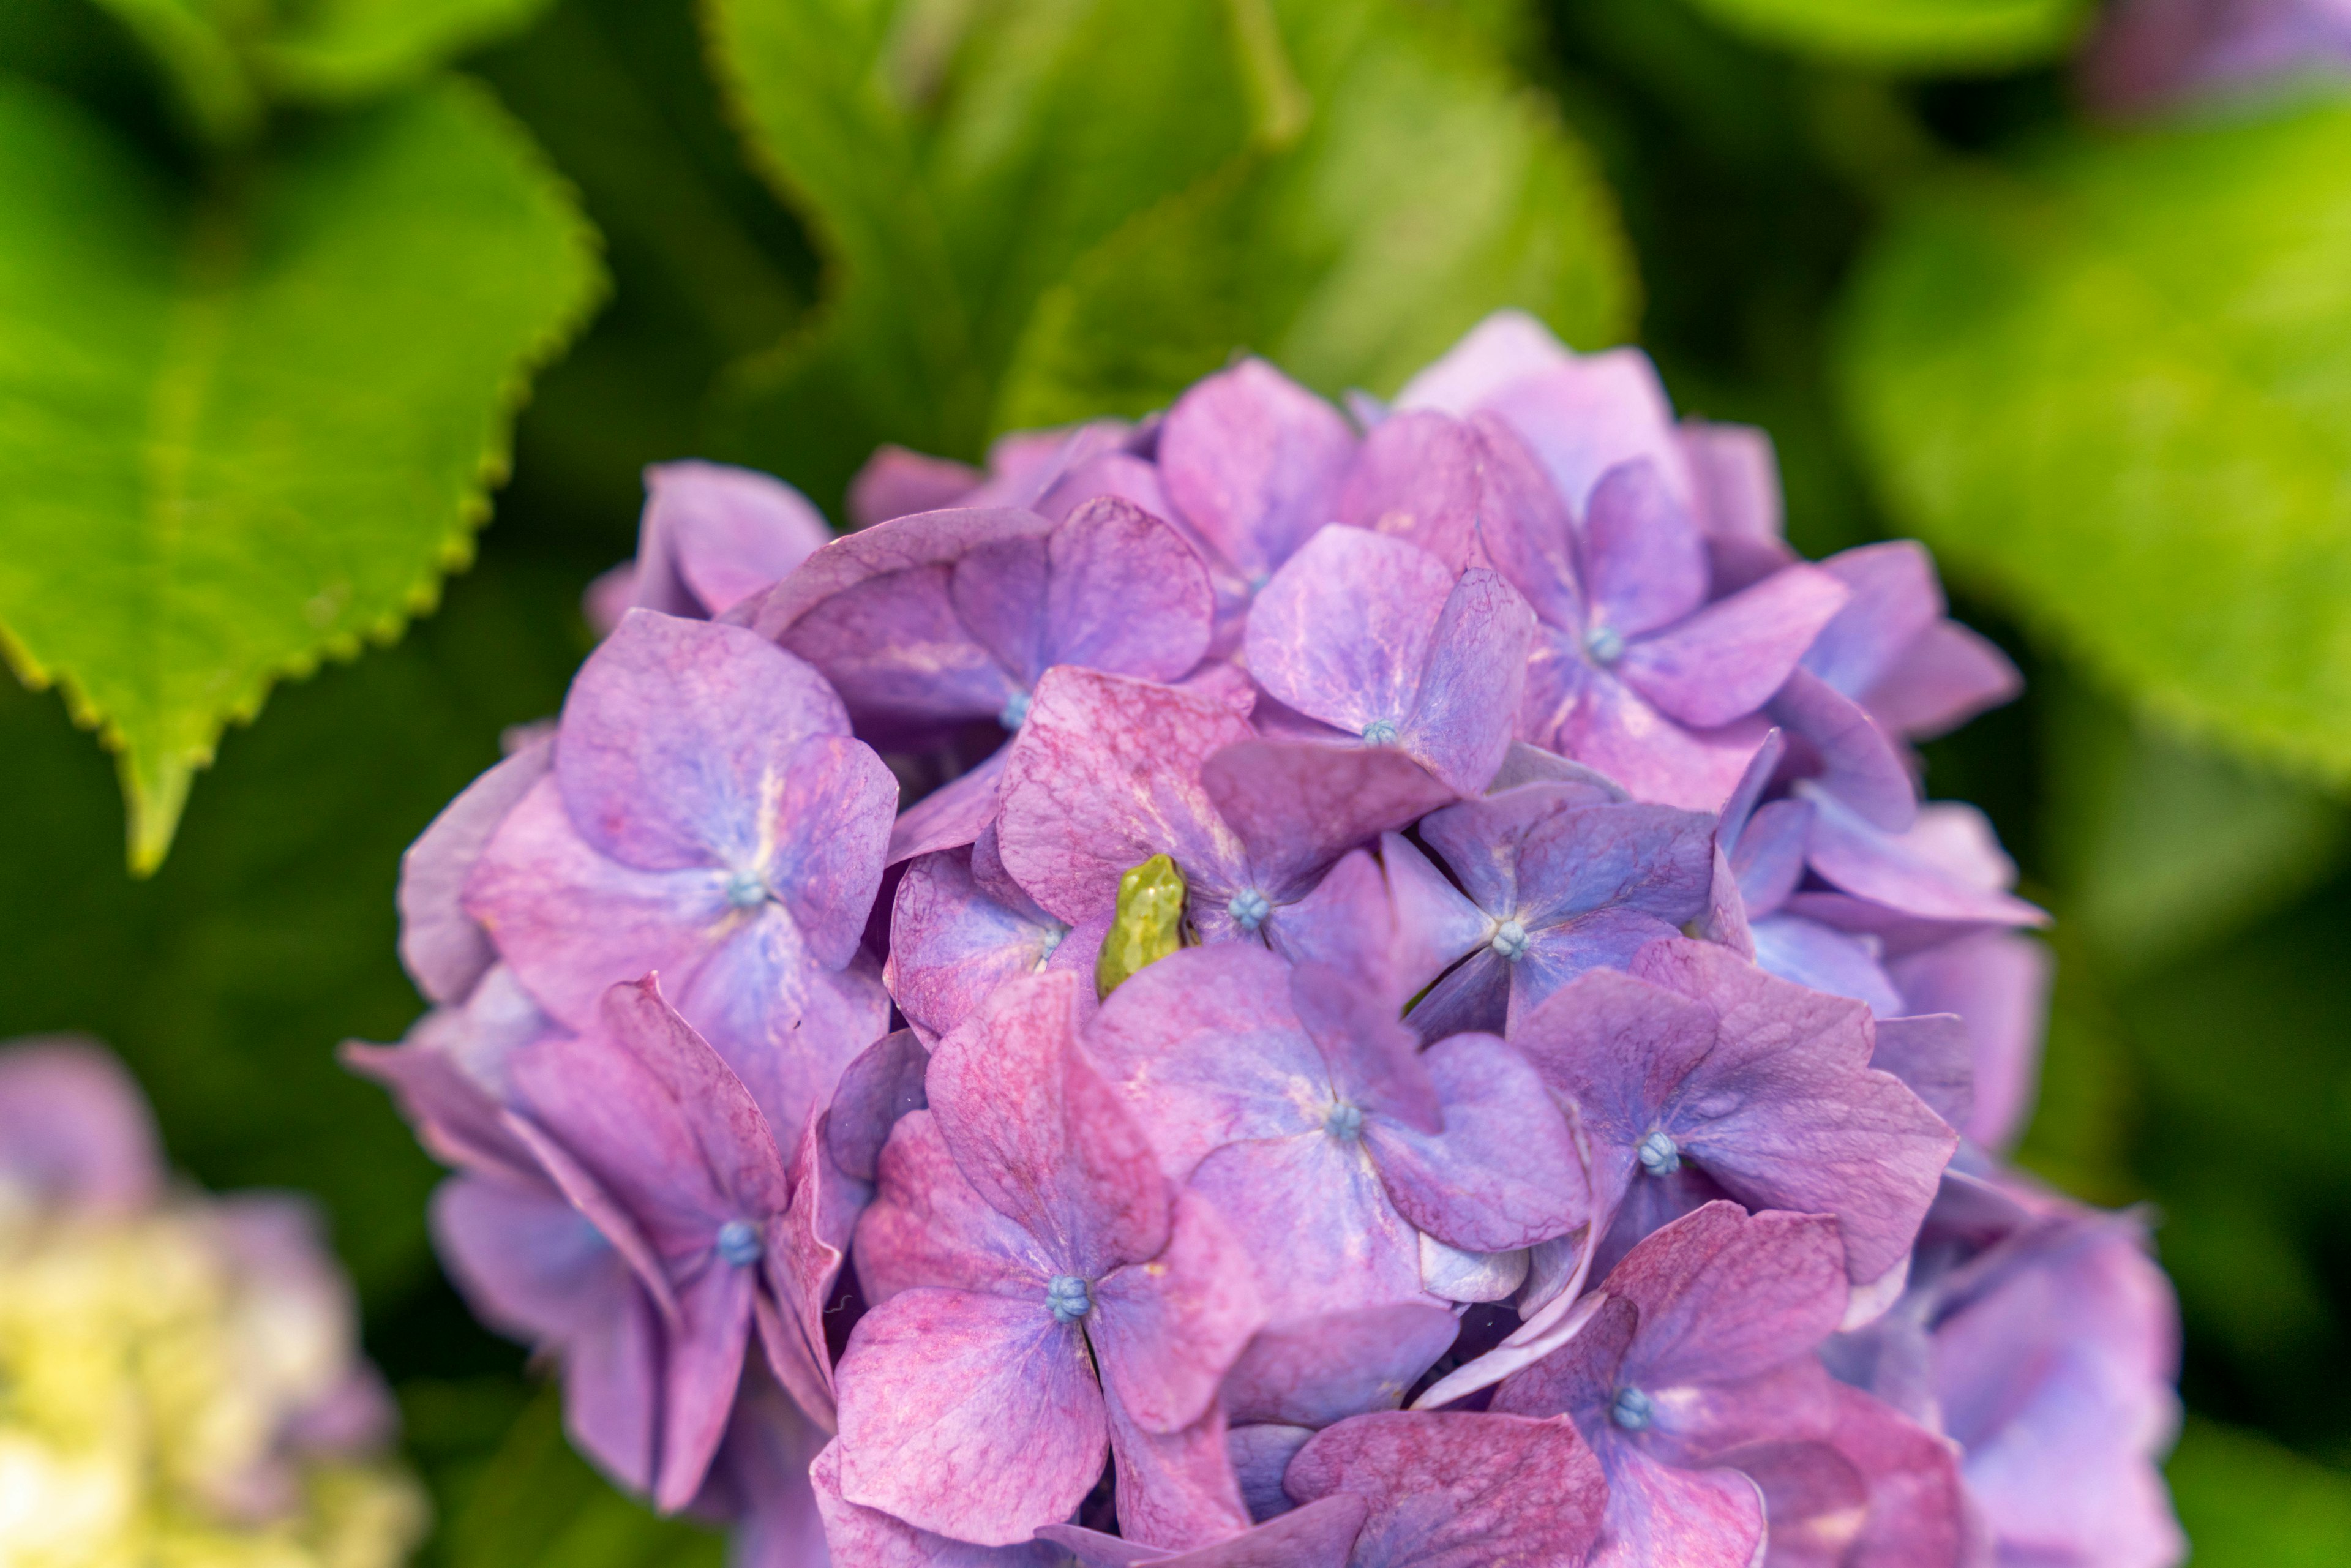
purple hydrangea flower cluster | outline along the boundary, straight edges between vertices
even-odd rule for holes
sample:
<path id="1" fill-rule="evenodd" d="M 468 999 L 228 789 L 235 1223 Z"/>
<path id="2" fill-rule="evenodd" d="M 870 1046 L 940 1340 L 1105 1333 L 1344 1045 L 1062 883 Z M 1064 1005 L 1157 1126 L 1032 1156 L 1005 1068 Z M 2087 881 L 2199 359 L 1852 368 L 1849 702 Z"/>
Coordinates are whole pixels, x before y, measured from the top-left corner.
<path id="1" fill-rule="evenodd" d="M 805 503 L 770 480 L 698 465 L 656 470 L 643 555 L 599 594 L 614 617 L 553 726 L 467 789 L 409 854 L 403 953 L 436 1007 L 405 1044 L 350 1055 L 393 1087 L 452 1177 L 433 1213 L 444 1259 L 483 1314 L 553 1358 L 579 1445 L 656 1504 L 734 1521 L 740 1560 L 761 1564 L 1753 1564 L 2168 1563 L 2179 1547 L 2154 1461 L 2169 1437 L 2173 1307 L 2130 1219 L 2083 1210 L 2000 1165 L 2031 1103 L 2048 971 L 2010 864 L 1972 808 L 1919 801 L 1916 742 L 2015 692 L 2008 661 L 1949 619 L 1925 552 L 1894 542 L 1807 564 L 1782 542 L 1771 450 L 1759 431 L 1677 420 L 1640 353 L 1572 354 L 1529 318 L 1498 315 L 1384 405 L 1335 409 L 1253 359 L 1198 382 L 1160 417 L 1006 438 L 986 471 L 885 448 L 852 488 L 853 531 L 818 545 Z"/>

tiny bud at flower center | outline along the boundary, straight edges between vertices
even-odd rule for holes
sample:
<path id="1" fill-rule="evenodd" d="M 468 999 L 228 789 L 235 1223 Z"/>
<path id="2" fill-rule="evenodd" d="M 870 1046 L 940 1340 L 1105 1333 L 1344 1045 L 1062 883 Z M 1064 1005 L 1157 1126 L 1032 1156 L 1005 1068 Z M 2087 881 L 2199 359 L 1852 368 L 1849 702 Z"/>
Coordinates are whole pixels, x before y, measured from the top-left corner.
<path id="1" fill-rule="evenodd" d="M 1383 747 L 1395 745 L 1398 737 L 1398 727 L 1391 721 L 1384 719 L 1377 719 L 1365 726 L 1362 732 L 1362 739 L 1367 746 Z"/>
<path id="2" fill-rule="evenodd" d="M 1065 1324 L 1077 1322 L 1087 1315 L 1092 1305 L 1088 1281 L 1080 1277 L 1064 1275 L 1055 1277 L 1050 1281 L 1046 1295 L 1047 1307 L 1057 1322 Z"/>
<path id="3" fill-rule="evenodd" d="M 1593 661 L 1604 666 L 1612 665 L 1623 656 L 1625 645 L 1622 636 L 1611 627 L 1595 626 L 1587 632 L 1583 641 L 1584 649 Z"/>
<path id="4" fill-rule="evenodd" d="M 1628 1385 L 1616 1391 L 1610 1407 L 1610 1417 L 1616 1426 L 1625 1430 L 1637 1432 L 1647 1428 L 1654 1419 L 1655 1406 L 1650 1397 L 1641 1390 Z"/>
<path id="5" fill-rule="evenodd" d="M 1017 691 L 1005 701 L 998 716 L 999 725 L 1008 731 L 1017 731 L 1024 724 L 1032 705 L 1032 695 L 1024 691 Z"/>
<path id="6" fill-rule="evenodd" d="M 1490 940 L 1491 949 L 1507 961 L 1516 963 L 1524 956 L 1530 943 L 1530 936 L 1523 924 L 1515 917 L 1500 923 Z"/>
<path id="7" fill-rule="evenodd" d="M 730 874 L 725 885 L 725 894 L 729 904 L 738 909 L 751 908 L 766 903 L 771 895 L 763 879 L 752 872 L 739 871 Z"/>
<path id="8" fill-rule="evenodd" d="M 1637 1145 L 1636 1153 L 1643 1169 L 1650 1176 L 1661 1177 L 1677 1172 L 1682 1163 L 1677 1144 L 1670 1134 L 1660 1129 L 1652 1131 Z"/>
<path id="9" fill-rule="evenodd" d="M 741 1219 L 732 1219 L 721 1226 L 716 1236 L 716 1248 L 721 1259 L 729 1265 L 739 1269 L 750 1266 L 760 1259 L 765 1249 L 758 1231 L 748 1223 Z"/>
<path id="10" fill-rule="evenodd" d="M 1236 894 L 1228 904 L 1228 913 L 1242 930 L 1253 933 L 1259 929 L 1271 912 L 1270 900 L 1261 892 L 1251 887 Z"/>
<path id="11" fill-rule="evenodd" d="M 1333 1106 L 1326 1117 L 1325 1129 L 1329 1134 L 1343 1141 L 1352 1142 L 1361 1137 L 1364 1121 L 1364 1113 L 1360 1108 L 1349 1103 L 1342 1103 Z"/>

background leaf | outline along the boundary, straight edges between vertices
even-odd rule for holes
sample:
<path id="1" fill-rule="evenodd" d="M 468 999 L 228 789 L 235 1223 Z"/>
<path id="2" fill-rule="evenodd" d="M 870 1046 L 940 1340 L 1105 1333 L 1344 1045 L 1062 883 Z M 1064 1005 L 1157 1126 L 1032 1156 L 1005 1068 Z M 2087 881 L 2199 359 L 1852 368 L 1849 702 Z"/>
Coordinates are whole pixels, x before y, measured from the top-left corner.
<path id="1" fill-rule="evenodd" d="M 590 235 L 522 136 L 478 89 L 453 82 L 319 129 L 189 204 L 88 114 L 29 85 L 0 85 L 0 520 L 11 545 L 0 562 L 0 644 L 27 681 L 60 680 L 75 716 L 120 752 L 136 867 L 152 870 L 168 844 L 193 770 L 208 762 L 224 723 L 254 716 L 272 682 L 390 636 L 434 601 L 438 574 L 469 559 L 471 530 L 486 516 L 486 484 L 502 475 L 523 375 L 573 330 L 599 287 Z"/>
<path id="2" fill-rule="evenodd" d="M 1903 70 L 1943 70 L 2008 67 L 2056 56 L 2082 33 L 2092 8 L 2090 0 L 1688 0 L 1689 4 L 1724 25 L 1764 42 L 1837 62 Z"/>
<path id="3" fill-rule="evenodd" d="M 1986 172 L 1952 180 L 1904 217 L 1873 252 L 1857 284 L 1844 353 L 1846 403 L 1892 508 L 1959 572 L 2003 592 L 2030 622 L 2085 656 L 2104 679 L 2187 729 L 2341 777 L 2351 774 L 2351 105 L 2329 99 L 2275 117 L 2070 141 L 2047 150 L 2013 178 Z"/>
<path id="4" fill-rule="evenodd" d="M 2182 1521 L 2193 1542 L 2196 1568 L 2323 1568 L 2339 1562 L 2351 1540 L 2351 1475 L 2310 1462 L 2252 1434 L 2191 1418 L 2167 1469 Z"/>
<path id="5" fill-rule="evenodd" d="M 252 47 L 256 68 L 274 96 L 308 103 L 343 103 L 413 81 L 450 57 L 524 28 L 552 4 L 552 0 L 310 0 L 306 4 L 284 5 L 277 24 Z"/>

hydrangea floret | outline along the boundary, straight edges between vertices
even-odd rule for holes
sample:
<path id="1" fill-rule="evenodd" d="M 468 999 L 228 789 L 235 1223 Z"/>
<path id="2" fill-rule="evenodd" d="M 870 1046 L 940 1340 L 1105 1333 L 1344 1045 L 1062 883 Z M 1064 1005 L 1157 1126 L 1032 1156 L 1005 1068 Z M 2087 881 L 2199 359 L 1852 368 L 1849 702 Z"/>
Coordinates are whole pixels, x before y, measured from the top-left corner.
<path id="1" fill-rule="evenodd" d="M 434 1207 L 444 1260 L 485 1318 L 546 1353 L 579 1445 L 624 1487 L 734 1527 L 737 1560 L 763 1568 L 1026 1564 L 1831 1563 L 1872 1568 L 2061 1561 L 2162 1568 L 2179 1550 L 2156 1465 L 2172 1421 L 2173 1306 L 2132 1220 L 2076 1207 L 2002 1165 L 2032 1103 L 2049 966 L 1988 821 L 1964 804 L 1922 801 L 1915 746 L 2016 692 L 2014 668 L 1949 616 L 1926 552 L 1897 541 L 1805 563 L 1784 542 L 1770 444 L 1758 431 L 1677 419 L 1639 352 L 1573 353 L 1527 316 L 1502 313 L 1402 391 L 1339 410 L 1255 359 L 1207 377 L 1156 417 L 1005 437 L 985 470 L 884 448 L 851 488 L 852 531 L 815 544 L 805 502 L 766 477 L 689 464 L 655 469 L 641 556 L 596 591 L 606 632 L 559 716 L 453 803 L 406 862 L 402 952 L 435 1008 L 398 1047 L 351 1047 L 455 1172 Z"/>

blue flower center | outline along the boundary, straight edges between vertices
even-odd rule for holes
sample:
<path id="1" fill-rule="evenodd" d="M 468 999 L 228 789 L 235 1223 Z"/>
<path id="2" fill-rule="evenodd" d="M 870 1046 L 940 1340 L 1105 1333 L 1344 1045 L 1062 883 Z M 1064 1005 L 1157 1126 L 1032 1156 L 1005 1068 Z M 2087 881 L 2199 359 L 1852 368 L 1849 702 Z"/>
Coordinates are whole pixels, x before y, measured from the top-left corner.
<path id="1" fill-rule="evenodd" d="M 1583 639 L 1584 651 L 1593 662 L 1604 666 L 1612 665 L 1623 656 L 1625 650 L 1624 639 L 1616 631 L 1604 625 L 1595 625 L 1588 631 Z"/>
<path id="2" fill-rule="evenodd" d="M 1243 931 L 1252 933 L 1258 931 L 1271 913 L 1271 902 L 1263 893 L 1254 888 L 1249 888 L 1235 894 L 1227 905 L 1228 915 Z"/>
<path id="3" fill-rule="evenodd" d="M 727 1221 L 720 1227 L 716 1236 L 716 1248 L 721 1259 L 729 1265 L 740 1269 L 755 1264 L 763 1254 L 763 1244 L 757 1229 L 747 1222 L 739 1218 Z"/>
<path id="4" fill-rule="evenodd" d="M 1326 1116 L 1325 1130 L 1329 1134 L 1343 1141 L 1353 1142 L 1361 1137 L 1364 1121 L 1364 1112 L 1358 1107 L 1343 1102 L 1334 1105 Z"/>
<path id="5" fill-rule="evenodd" d="M 1032 695 L 1025 691 L 1017 691 L 1006 700 L 998 715 L 999 725 L 1008 731 L 1017 731 L 1024 724 L 1032 706 Z"/>
<path id="6" fill-rule="evenodd" d="M 1057 923 L 1047 926 L 1041 934 L 1040 956 L 1036 964 L 1036 969 L 1040 972 L 1043 971 L 1047 964 L 1069 934 L 1071 928 Z"/>
<path id="7" fill-rule="evenodd" d="M 766 903 L 772 894 L 762 878 L 750 871 L 737 871 L 728 876 L 724 888 L 725 896 L 729 904 L 737 909 L 747 909 Z"/>
<path id="8" fill-rule="evenodd" d="M 1675 1139 L 1661 1128 L 1647 1134 L 1636 1147 L 1636 1153 L 1642 1168 L 1651 1176 L 1662 1177 L 1675 1173 L 1681 1166 L 1680 1151 Z"/>
<path id="9" fill-rule="evenodd" d="M 1074 1276 L 1055 1276 L 1049 1283 L 1046 1294 L 1046 1305 L 1057 1322 L 1065 1324 L 1075 1322 L 1086 1316 L 1092 1305 L 1089 1285 L 1085 1279 Z"/>
<path id="10" fill-rule="evenodd" d="M 1627 1385 L 1617 1390 L 1611 1403 L 1609 1414 L 1614 1424 L 1627 1431 L 1639 1432 L 1650 1427 L 1655 1417 L 1655 1405 L 1650 1396 L 1636 1387 Z"/>
<path id="11" fill-rule="evenodd" d="M 1515 963 L 1524 957 L 1530 944 L 1530 935 L 1522 922 L 1514 917 L 1501 921 L 1490 939 L 1491 950 L 1509 962 Z"/>
<path id="12" fill-rule="evenodd" d="M 1399 731 L 1395 724 L 1386 719 L 1377 719 L 1365 726 L 1362 732 L 1362 739 L 1367 746 L 1377 747 L 1393 746 L 1397 742 Z"/>

